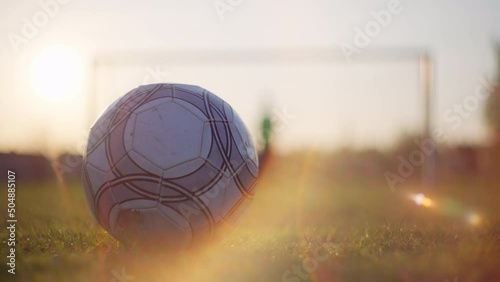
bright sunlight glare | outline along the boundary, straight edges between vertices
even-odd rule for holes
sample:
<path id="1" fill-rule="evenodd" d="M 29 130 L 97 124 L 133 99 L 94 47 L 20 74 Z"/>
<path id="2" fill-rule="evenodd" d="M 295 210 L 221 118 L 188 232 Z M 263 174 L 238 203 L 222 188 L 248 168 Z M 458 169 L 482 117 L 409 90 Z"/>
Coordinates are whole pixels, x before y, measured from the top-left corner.
<path id="1" fill-rule="evenodd" d="M 40 95 L 49 100 L 60 100 L 66 97 L 73 95 L 77 89 L 81 86 L 83 71 L 82 63 L 80 57 L 70 49 L 62 46 L 56 46 L 47 49 L 40 53 L 34 61 L 32 70 L 33 82 L 36 90 Z"/>
<path id="2" fill-rule="evenodd" d="M 468 222 L 472 225 L 478 225 L 481 221 L 481 217 L 477 214 L 472 212 L 468 214 L 467 214 L 466 218 L 467 222 Z"/>
<path id="3" fill-rule="evenodd" d="M 430 198 L 426 197 L 423 193 L 419 193 L 415 195 L 411 195 L 412 200 L 414 201 L 416 205 L 425 207 L 429 207 L 432 206 L 433 202 Z"/>

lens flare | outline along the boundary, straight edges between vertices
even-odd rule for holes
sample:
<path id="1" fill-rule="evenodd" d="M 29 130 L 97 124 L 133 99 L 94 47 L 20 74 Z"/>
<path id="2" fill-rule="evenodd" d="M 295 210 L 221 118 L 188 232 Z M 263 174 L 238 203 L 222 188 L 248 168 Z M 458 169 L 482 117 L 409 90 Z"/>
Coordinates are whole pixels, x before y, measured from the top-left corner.
<path id="1" fill-rule="evenodd" d="M 433 205 L 433 201 L 422 193 L 417 193 L 419 194 L 411 195 L 411 199 L 415 202 L 416 205 L 426 207 L 430 207 Z"/>
<path id="2" fill-rule="evenodd" d="M 467 222 L 471 224 L 472 225 L 476 225 L 480 224 L 481 220 L 481 217 L 476 213 L 472 212 L 468 214 L 467 214 L 466 218 Z"/>

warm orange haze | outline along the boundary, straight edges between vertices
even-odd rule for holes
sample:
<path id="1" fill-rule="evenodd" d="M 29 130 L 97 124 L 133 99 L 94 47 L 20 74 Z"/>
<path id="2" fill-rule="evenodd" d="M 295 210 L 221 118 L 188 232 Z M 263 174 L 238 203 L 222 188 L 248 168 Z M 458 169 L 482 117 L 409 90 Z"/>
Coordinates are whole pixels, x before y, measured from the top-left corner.
<path id="1" fill-rule="evenodd" d="M 3 181 L 0 198 L 1 281 L 409 281 L 500 281 L 500 210 L 497 203 L 500 195 L 500 41 L 499 1 L 490 0 L 472 1 L 348 0 L 298 2 L 253 0 L 167 1 L 152 0 L 144 2 L 61 0 L 21 1 L 0 2 L 0 118 L 3 122 L 0 143 L 0 171 Z"/>

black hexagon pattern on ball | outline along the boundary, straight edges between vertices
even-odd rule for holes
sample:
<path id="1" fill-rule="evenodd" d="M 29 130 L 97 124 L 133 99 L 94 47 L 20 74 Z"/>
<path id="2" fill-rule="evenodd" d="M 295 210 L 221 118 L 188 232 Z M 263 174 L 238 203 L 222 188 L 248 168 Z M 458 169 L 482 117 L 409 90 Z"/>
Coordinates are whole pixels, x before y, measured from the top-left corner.
<path id="1" fill-rule="evenodd" d="M 208 191 L 218 182 L 226 171 L 233 176 L 237 187 L 242 196 L 232 207 L 224 221 L 238 209 L 240 205 L 252 197 L 253 193 L 254 176 L 245 163 L 250 160 L 240 154 L 232 130 L 229 125 L 232 121 L 234 113 L 229 105 L 213 94 L 201 88 L 194 86 L 159 84 L 139 87 L 131 91 L 125 95 L 106 111 L 104 115 L 97 121 L 92 130 L 99 128 L 97 141 L 90 144 L 90 138 L 87 154 L 91 153 L 101 142 L 105 142 L 108 162 L 113 165 L 120 161 L 127 163 L 123 167 L 134 166 L 134 170 L 143 173 L 124 173 L 120 166 L 112 166 L 112 173 L 116 176 L 113 180 L 103 183 L 96 195 L 91 194 L 94 198 L 95 214 L 107 230 L 110 226 L 108 220 L 110 211 L 114 206 L 133 199 L 141 199 L 160 200 L 162 204 L 170 205 L 175 203 L 184 202 L 193 204 L 201 211 L 209 225 L 209 234 L 213 232 L 215 220 L 209 208 L 198 197 Z M 188 175 L 174 178 L 164 178 L 160 175 L 156 175 L 144 170 L 129 157 L 124 145 L 123 134 L 127 121 L 136 108 L 144 104 L 159 99 L 164 99 L 169 97 L 188 103 L 205 114 L 212 133 L 212 144 L 208 155 L 205 160 L 206 163 Z M 208 174 L 203 171 L 203 167 L 215 165 L 217 174 L 208 179 L 205 184 L 198 187 L 192 191 L 184 187 L 190 187 L 187 181 L 193 173 Z M 144 189 L 145 183 L 158 183 L 160 193 L 151 193 L 151 189 Z M 116 187 L 128 191 L 116 198 L 113 192 Z M 174 196 L 163 195 L 161 190 L 170 189 L 176 192 Z M 240 166 L 236 168 L 230 160 L 235 158 L 239 159 Z M 86 185 L 92 185 L 88 179 Z M 137 185 L 139 182 L 144 185 Z"/>

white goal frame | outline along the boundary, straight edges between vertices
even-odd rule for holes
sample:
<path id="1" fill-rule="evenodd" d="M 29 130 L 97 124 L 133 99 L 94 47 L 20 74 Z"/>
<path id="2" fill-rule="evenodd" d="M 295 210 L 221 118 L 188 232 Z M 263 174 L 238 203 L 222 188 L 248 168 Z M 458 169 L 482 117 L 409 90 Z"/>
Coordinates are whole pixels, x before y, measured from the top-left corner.
<path id="1" fill-rule="evenodd" d="M 123 66 L 137 66 L 147 64 L 165 64 L 174 63 L 186 65 L 219 63 L 223 62 L 225 65 L 238 64 L 254 65 L 263 64 L 296 64 L 315 63 L 338 64 L 353 64 L 370 61 L 381 62 L 399 62 L 404 61 L 415 62 L 419 68 L 419 75 L 417 79 L 421 85 L 420 92 L 423 103 L 421 133 L 423 139 L 431 140 L 432 123 L 433 102 L 435 98 L 434 85 L 434 61 L 427 48 L 374 48 L 366 49 L 352 58 L 347 59 L 341 50 L 335 47 L 318 48 L 276 49 L 246 50 L 204 50 L 138 51 L 117 52 L 109 53 L 101 53 L 94 56 L 91 79 L 91 89 L 87 101 L 87 120 L 89 127 L 97 116 L 97 70 L 102 66 L 118 67 Z M 434 186 L 436 178 L 436 159 L 435 154 L 427 156 L 423 165 L 422 182 L 424 188 L 429 188 Z"/>

